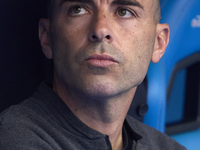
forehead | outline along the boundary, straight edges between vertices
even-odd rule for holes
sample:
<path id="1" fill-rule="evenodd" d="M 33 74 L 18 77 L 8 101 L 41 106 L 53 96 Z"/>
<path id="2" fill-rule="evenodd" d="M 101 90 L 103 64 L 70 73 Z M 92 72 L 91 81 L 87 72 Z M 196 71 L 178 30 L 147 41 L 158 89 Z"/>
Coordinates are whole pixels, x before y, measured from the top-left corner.
<path id="1" fill-rule="evenodd" d="M 52 3 L 55 7 L 56 5 L 59 6 L 66 2 L 74 2 L 89 3 L 95 3 L 93 4 L 98 3 L 111 4 L 116 1 L 119 2 L 123 3 L 126 2 L 131 2 L 135 4 L 144 8 L 144 9 L 153 8 L 151 7 L 157 4 L 154 2 L 158 0 L 51 0 Z"/>

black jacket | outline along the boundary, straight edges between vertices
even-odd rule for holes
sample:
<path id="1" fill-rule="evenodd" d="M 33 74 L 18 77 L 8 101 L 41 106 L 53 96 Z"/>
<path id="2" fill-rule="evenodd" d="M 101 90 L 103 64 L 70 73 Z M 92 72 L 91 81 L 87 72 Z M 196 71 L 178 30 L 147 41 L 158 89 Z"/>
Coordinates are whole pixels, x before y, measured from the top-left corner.
<path id="1" fill-rule="evenodd" d="M 88 127 L 76 117 L 53 90 L 44 83 L 43 82 L 33 96 L 18 105 L 11 107 L 5 111 L 0 115 L 0 149 L 3 150 L 107 150 L 111 149 L 111 145 L 108 136 L 101 133 Z M 184 150 L 186 149 L 172 139 L 156 130 L 137 121 L 131 117 L 127 116 L 124 123 L 123 130 L 123 134 L 124 150 L 171 150 Z"/>

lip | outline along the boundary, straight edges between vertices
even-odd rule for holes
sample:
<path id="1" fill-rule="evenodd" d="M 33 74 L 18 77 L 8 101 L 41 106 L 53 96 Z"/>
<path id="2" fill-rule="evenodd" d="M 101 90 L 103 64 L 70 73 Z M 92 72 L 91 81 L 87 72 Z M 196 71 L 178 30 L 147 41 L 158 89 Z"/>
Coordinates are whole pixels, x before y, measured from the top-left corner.
<path id="1" fill-rule="evenodd" d="M 95 54 L 90 56 L 86 59 L 85 60 L 86 62 L 93 66 L 98 67 L 108 67 L 114 64 L 114 63 L 118 63 L 117 62 L 113 57 L 103 54 Z"/>

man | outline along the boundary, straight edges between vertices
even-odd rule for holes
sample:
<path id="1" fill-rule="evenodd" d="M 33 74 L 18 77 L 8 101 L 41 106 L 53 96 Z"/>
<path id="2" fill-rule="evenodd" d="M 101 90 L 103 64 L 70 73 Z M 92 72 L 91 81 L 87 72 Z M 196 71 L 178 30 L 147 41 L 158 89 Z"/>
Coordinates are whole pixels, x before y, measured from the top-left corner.
<path id="1" fill-rule="evenodd" d="M 159 0 L 52 0 L 49 5 L 49 15 L 47 19 L 42 18 L 39 23 L 39 36 L 42 48 L 46 58 L 53 59 L 54 65 L 54 80 L 52 86 L 42 83 L 41 85 L 33 96 L 17 106 L 12 107 L 3 113 L 0 117 L 1 124 L 0 129 L 0 145 L 1 149 L 46 149 L 51 150 L 55 149 L 78 150 L 83 149 L 87 150 L 91 149 L 106 150 L 104 149 L 123 150 L 135 149 L 138 150 L 147 150 L 170 149 L 179 150 L 186 149 L 165 135 L 143 124 L 128 116 L 127 113 L 137 87 L 145 77 L 150 61 L 157 63 L 164 53 L 169 40 L 169 27 L 165 24 L 159 24 L 160 14 Z"/>

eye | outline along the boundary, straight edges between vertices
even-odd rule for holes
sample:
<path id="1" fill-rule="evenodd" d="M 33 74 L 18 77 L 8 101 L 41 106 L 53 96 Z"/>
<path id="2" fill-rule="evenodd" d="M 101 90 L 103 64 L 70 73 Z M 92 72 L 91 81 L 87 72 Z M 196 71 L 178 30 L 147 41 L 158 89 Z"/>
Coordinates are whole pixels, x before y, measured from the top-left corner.
<path id="1" fill-rule="evenodd" d="M 69 10 L 70 14 L 75 15 L 82 15 L 88 13 L 88 11 L 84 8 L 80 6 L 76 5 L 77 6 L 72 6 Z"/>
<path id="2" fill-rule="evenodd" d="M 135 14 L 130 11 L 126 9 L 121 8 L 117 10 L 117 14 L 122 17 L 125 18 L 129 18 L 133 16 L 135 16 Z"/>

